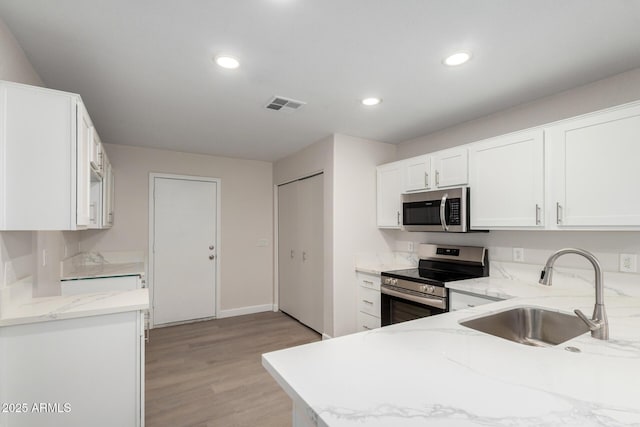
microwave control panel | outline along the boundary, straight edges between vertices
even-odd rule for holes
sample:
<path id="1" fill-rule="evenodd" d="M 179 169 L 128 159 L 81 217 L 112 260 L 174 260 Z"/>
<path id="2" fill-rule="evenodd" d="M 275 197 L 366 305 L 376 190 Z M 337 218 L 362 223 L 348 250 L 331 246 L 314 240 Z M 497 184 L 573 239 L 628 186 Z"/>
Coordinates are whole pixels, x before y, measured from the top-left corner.
<path id="1" fill-rule="evenodd" d="M 458 199 L 451 199 L 447 202 L 449 209 L 447 221 L 450 225 L 461 225 L 461 201 L 458 197 Z"/>

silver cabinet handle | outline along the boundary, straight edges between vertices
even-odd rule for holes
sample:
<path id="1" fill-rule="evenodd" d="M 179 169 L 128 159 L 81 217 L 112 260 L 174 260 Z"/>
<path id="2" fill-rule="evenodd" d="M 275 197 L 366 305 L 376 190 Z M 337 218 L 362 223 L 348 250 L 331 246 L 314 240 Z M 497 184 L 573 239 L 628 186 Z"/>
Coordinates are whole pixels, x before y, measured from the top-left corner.
<path id="1" fill-rule="evenodd" d="M 539 204 L 536 204 L 535 207 L 536 211 L 535 216 L 535 221 L 536 225 L 540 225 L 540 208 Z"/>
<path id="2" fill-rule="evenodd" d="M 304 250 L 302 253 L 302 260 L 303 262 L 306 261 L 307 257 L 307 254 Z"/>
<path id="3" fill-rule="evenodd" d="M 429 188 L 429 174 L 426 172 L 425 171 L 424 178 L 424 186 L 425 188 Z"/>
<path id="4" fill-rule="evenodd" d="M 441 223 L 443 230 L 448 231 L 449 227 L 446 221 L 446 210 L 445 210 L 447 198 L 448 198 L 448 193 L 445 193 L 442 198 L 440 208 L 440 215 Z"/>
<path id="5" fill-rule="evenodd" d="M 373 285 L 373 282 L 372 281 L 364 280 L 363 279 L 363 283 L 364 283 L 368 284 Z"/>
<path id="6" fill-rule="evenodd" d="M 560 203 L 558 202 L 557 201 L 556 206 L 557 224 L 561 224 L 562 222 L 562 207 Z"/>
<path id="7" fill-rule="evenodd" d="M 436 186 L 440 185 L 439 184 L 439 175 L 440 175 L 438 170 L 436 170 L 436 175 L 435 173 L 436 181 Z"/>
<path id="8" fill-rule="evenodd" d="M 215 255 L 211 254 L 213 255 L 209 255 L 209 259 L 212 260 L 215 258 Z"/>
<path id="9" fill-rule="evenodd" d="M 397 211 L 397 224 L 400 225 L 400 213 L 401 212 Z"/>
<path id="10" fill-rule="evenodd" d="M 290 258 L 293 259 L 294 257 L 294 250 L 291 250 L 290 253 Z"/>
<path id="11" fill-rule="evenodd" d="M 371 330 L 371 328 L 365 325 L 363 325 L 363 328 L 367 330 Z"/>
<path id="12" fill-rule="evenodd" d="M 365 300 L 362 300 L 363 302 L 367 304 L 371 305 L 375 304 L 371 301 Z"/>

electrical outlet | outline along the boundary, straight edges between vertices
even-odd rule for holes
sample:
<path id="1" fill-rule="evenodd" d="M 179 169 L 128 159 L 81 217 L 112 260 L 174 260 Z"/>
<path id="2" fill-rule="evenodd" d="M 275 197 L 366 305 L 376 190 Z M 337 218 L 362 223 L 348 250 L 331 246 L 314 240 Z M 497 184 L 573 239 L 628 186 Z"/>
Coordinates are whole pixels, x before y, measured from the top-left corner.
<path id="1" fill-rule="evenodd" d="M 637 254 L 620 254 L 620 258 L 619 269 L 622 272 L 628 272 L 633 273 L 637 272 Z"/>
<path id="2" fill-rule="evenodd" d="M 407 246 L 408 248 L 408 252 L 413 252 L 414 250 L 414 242 L 410 241 L 409 241 Z"/>
<path id="3" fill-rule="evenodd" d="M 513 261 L 518 262 L 524 262 L 524 249 L 522 248 L 513 248 Z"/>

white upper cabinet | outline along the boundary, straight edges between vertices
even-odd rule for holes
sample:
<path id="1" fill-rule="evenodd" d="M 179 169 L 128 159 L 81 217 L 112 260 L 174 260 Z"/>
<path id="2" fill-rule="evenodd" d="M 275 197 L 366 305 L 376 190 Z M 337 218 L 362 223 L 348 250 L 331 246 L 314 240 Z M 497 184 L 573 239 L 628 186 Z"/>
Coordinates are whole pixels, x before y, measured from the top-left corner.
<path id="1" fill-rule="evenodd" d="M 546 148 L 547 152 L 549 201 L 547 212 L 552 228 L 561 229 L 640 229 L 640 192 L 637 187 L 640 182 L 640 107 L 637 103 L 564 121 L 545 130 Z"/>
<path id="2" fill-rule="evenodd" d="M 77 142 L 76 146 L 77 152 L 76 171 L 77 175 L 76 184 L 76 224 L 77 228 L 85 228 L 90 227 L 92 222 L 91 209 L 91 173 L 90 160 L 92 148 L 92 125 L 91 120 L 82 102 L 78 99 L 76 103 L 77 115 Z"/>
<path id="3" fill-rule="evenodd" d="M 469 149 L 470 161 L 470 172 L 469 176 L 471 211 L 471 229 L 534 228 L 544 227 L 544 142 L 542 129 L 497 137 L 471 145 Z"/>
<path id="4" fill-rule="evenodd" d="M 115 193 L 114 176 L 112 168 L 105 151 L 103 159 L 104 165 L 104 176 L 102 182 L 102 221 L 101 228 L 109 228 L 113 226 L 114 222 L 114 199 Z"/>
<path id="5" fill-rule="evenodd" d="M 433 187 L 438 188 L 465 185 L 468 183 L 468 153 L 467 148 L 456 148 L 445 150 L 432 153 L 433 175 Z"/>
<path id="6" fill-rule="evenodd" d="M 396 162 L 383 165 L 377 167 L 377 226 L 380 228 L 400 228 L 402 222 L 401 217 L 402 213 L 401 196 L 403 185 L 402 179 L 403 169 L 403 162 Z"/>
<path id="7" fill-rule="evenodd" d="M 0 81 L 0 162 L 3 166 L 0 170 L 0 230 L 78 230 L 90 227 L 91 207 L 91 178 L 92 124 L 79 95 L 11 82 Z"/>
<path id="8" fill-rule="evenodd" d="M 431 156 L 427 155 L 410 158 L 403 161 L 404 177 L 404 192 L 423 191 L 431 189 L 431 182 L 432 178 L 431 173 Z"/>

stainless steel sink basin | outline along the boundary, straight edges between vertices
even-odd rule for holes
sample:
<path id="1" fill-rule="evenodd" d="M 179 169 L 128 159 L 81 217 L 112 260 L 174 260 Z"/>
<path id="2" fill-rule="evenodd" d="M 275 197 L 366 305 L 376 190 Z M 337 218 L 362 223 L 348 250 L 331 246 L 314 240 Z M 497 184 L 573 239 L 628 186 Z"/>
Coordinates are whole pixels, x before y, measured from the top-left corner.
<path id="1" fill-rule="evenodd" d="M 481 317 L 459 322 L 461 325 L 492 335 L 526 345 L 546 347 L 560 344 L 589 331 L 587 325 L 576 316 L 543 309 L 536 307 L 527 307 L 514 308 Z"/>

